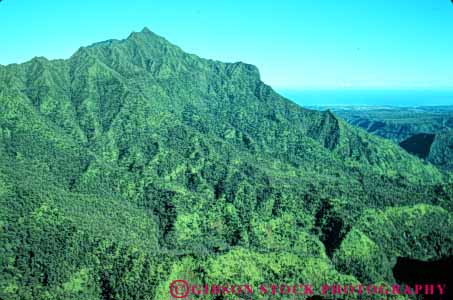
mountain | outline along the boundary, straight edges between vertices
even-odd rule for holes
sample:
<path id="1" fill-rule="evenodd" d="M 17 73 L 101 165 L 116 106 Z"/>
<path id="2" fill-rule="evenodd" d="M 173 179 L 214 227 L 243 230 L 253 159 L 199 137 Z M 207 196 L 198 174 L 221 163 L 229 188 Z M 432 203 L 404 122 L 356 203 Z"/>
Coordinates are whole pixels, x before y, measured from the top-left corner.
<path id="1" fill-rule="evenodd" d="M 453 106 L 433 106 L 411 107 L 390 107 L 386 106 L 382 107 L 365 106 L 353 107 L 343 106 L 345 107 L 336 107 L 330 108 L 337 115 L 343 118 L 353 125 L 358 126 L 373 134 L 392 140 L 399 143 L 417 134 L 425 133 L 426 134 L 433 134 L 453 129 Z"/>
<path id="2" fill-rule="evenodd" d="M 444 170 L 451 171 L 453 170 L 453 165 L 452 161 L 453 155 L 453 130 L 444 130 L 446 131 L 441 131 L 434 134 L 430 134 L 422 133 L 416 134 L 401 142 L 399 145 L 408 152 L 424 159 Z"/>
<path id="3" fill-rule="evenodd" d="M 428 161 L 446 170 L 453 171 L 453 130 L 449 130 L 436 134 L 433 142 L 431 145 L 429 154 L 427 158 Z"/>
<path id="4" fill-rule="evenodd" d="M 328 282 L 366 282 L 370 279 L 392 281 L 392 269 L 397 256 L 425 260 L 440 260 L 452 254 L 451 232 L 452 184 L 447 174 L 411 155 L 390 141 L 369 134 L 350 125 L 329 111 L 321 112 L 302 108 L 278 94 L 261 80 L 257 67 L 242 62 L 228 63 L 204 59 L 188 53 L 145 28 L 123 40 L 110 40 L 81 48 L 67 60 L 48 60 L 39 56 L 26 63 L 0 66 L 0 252 L 0 299 L 161 299 L 168 296 L 168 284 L 175 279 L 185 279 L 195 283 L 217 283 L 308 282 L 316 286 Z M 368 248 L 385 249 L 371 266 L 362 264 Z M 384 225 L 390 221 L 414 232 L 405 239 Z M 422 238 L 438 246 L 421 250 L 412 238 Z M 389 239 L 375 241 L 381 234 Z"/>
<path id="5" fill-rule="evenodd" d="M 453 106 L 427 106 L 423 107 L 337 107 L 331 108 L 335 114 L 346 119 L 350 124 L 361 127 L 370 133 L 395 141 L 404 149 L 410 153 L 424 159 L 437 166 L 445 170 L 453 170 L 452 166 L 448 162 L 450 157 L 452 157 L 453 146 L 448 136 L 451 136 L 453 128 Z M 435 147 L 431 148 L 434 142 Z"/>
<path id="6" fill-rule="evenodd" d="M 418 133 L 401 142 L 399 145 L 404 149 L 410 153 L 422 158 L 427 158 L 430 152 L 431 146 L 435 138 L 435 134 Z"/>

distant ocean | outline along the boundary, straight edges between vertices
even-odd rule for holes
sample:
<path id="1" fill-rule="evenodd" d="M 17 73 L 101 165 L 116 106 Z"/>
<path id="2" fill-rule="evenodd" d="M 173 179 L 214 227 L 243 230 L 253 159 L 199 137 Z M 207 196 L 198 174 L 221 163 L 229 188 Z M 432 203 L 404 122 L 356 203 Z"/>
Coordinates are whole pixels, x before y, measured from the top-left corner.
<path id="1" fill-rule="evenodd" d="M 302 106 L 398 106 L 402 107 L 419 106 L 434 106 L 453 105 L 453 90 L 355 90 L 351 89 L 331 90 L 281 90 L 277 90 L 280 94 Z"/>

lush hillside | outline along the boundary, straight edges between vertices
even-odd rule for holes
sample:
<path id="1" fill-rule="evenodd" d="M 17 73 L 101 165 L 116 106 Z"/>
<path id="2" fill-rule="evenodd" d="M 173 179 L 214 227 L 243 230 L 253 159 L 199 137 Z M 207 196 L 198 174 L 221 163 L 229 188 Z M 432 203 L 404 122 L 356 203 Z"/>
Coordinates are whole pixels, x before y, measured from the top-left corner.
<path id="1" fill-rule="evenodd" d="M 448 130 L 450 131 L 441 132 L 436 135 L 430 149 L 429 155 L 427 159 L 434 164 L 440 166 L 445 169 L 452 171 L 453 169 L 453 130 Z"/>
<path id="2" fill-rule="evenodd" d="M 405 140 L 400 143 L 401 147 L 410 153 L 420 157 L 424 159 L 446 171 L 453 171 L 453 130 L 445 130 L 447 131 L 442 131 L 435 134 L 416 134 Z"/>
<path id="3" fill-rule="evenodd" d="M 243 63 L 222 63 L 188 54 L 146 29 L 123 40 L 112 40 L 80 48 L 70 59 L 50 61 L 44 58 L 36 58 L 26 63 L 0 67 L 0 267 L 0 299 L 161 299 L 168 297 L 168 283 L 175 278 L 207 283 L 246 282 L 309 282 L 317 285 L 327 282 L 356 282 L 371 279 L 388 280 L 392 265 L 386 257 L 397 256 L 396 246 L 385 241 L 376 246 L 391 250 L 382 259 L 383 276 L 367 277 L 368 267 L 360 262 L 348 264 L 351 248 L 366 252 L 370 243 L 356 243 L 357 231 L 368 234 L 364 228 L 370 208 L 377 212 L 369 230 L 387 230 L 383 224 L 388 216 L 400 222 L 398 213 L 408 211 L 415 220 L 404 224 L 409 230 L 423 226 L 442 237 L 451 233 L 452 185 L 436 168 L 409 154 L 393 143 L 355 128 L 331 113 L 304 109 L 279 95 L 261 81 L 256 67 Z M 423 258 L 440 259 L 453 253 L 451 240 L 439 238 L 440 247 L 433 248 Z M 419 249 L 405 239 L 405 256 L 420 259 Z M 444 217 L 446 226 L 438 226 L 437 220 L 421 218 L 432 214 Z"/>
<path id="4" fill-rule="evenodd" d="M 415 134 L 407 139 L 402 141 L 399 145 L 404 149 L 410 153 L 422 158 L 426 159 L 429 155 L 432 144 L 436 136 L 435 134 L 417 133 L 419 134 Z"/>
<path id="5" fill-rule="evenodd" d="M 453 170 L 449 159 L 453 156 L 453 145 L 450 137 L 453 131 L 453 106 L 427 106 L 425 107 L 411 107 L 407 108 L 401 107 L 337 107 L 331 108 L 335 114 L 346 119 L 350 124 L 361 127 L 370 133 L 395 141 L 404 149 L 410 153 L 426 160 L 444 170 Z"/>
<path id="6" fill-rule="evenodd" d="M 403 107 L 363 107 L 349 107 L 335 107 L 331 108 L 337 115 L 343 118 L 353 125 L 358 126 L 373 134 L 392 140 L 399 143 L 417 134 L 425 133 L 426 134 L 433 134 L 453 129 L 453 106 L 445 106 Z"/>

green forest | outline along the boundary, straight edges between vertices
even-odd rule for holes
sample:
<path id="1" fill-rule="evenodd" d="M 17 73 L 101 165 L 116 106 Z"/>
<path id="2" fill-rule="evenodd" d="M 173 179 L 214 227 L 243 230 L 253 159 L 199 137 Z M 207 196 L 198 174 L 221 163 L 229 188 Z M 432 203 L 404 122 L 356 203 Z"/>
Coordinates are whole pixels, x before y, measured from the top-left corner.
<path id="1" fill-rule="evenodd" d="M 410 153 L 419 157 L 445 170 L 453 171 L 453 105 L 447 105 L 445 106 L 398 107 L 380 106 L 376 107 L 370 106 L 343 106 L 331 107 L 332 111 L 337 115 L 345 119 L 351 124 L 358 126 L 375 135 L 389 139 L 397 143 L 404 149 Z"/>
<path id="2" fill-rule="evenodd" d="M 155 300 L 170 299 L 169 285 L 175 278 L 201 284 L 250 283 L 309 283 L 316 287 L 326 283 L 396 283 L 392 269 L 400 257 L 433 262 L 453 255 L 453 173 L 408 153 L 392 141 L 373 135 L 348 123 L 331 112 L 306 109 L 281 96 L 261 81 L 258 68 L 245 63 L 223 63 L 189 54 L 145 28 L 123 40 L 110 40 L 82 47 L 67 60 L 49 60 L 37 57 L 25 63 L 0 67 L 0 300 Z M 203 299 L 230 299 L 224 295 L 206 295 Z"/>

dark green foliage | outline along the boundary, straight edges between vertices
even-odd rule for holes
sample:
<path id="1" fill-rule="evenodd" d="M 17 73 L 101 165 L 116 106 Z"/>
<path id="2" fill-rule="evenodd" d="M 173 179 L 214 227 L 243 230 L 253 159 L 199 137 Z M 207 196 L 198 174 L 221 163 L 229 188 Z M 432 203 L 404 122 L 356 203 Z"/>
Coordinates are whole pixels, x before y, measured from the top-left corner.
<path id="1" fill-rule="evenodd" d="M 422 158 L 439 167 L 443 170 L 449 171 L 453 170 L 452 162 L 453 160 L 453 142 L 451 137 L 453 134 L 453 106 L 428 106 L 412 108 L 388 107 L 381 108 L 369 107 L 337 107 L 333 108 L 335 114 L 346 119 L 349 123 L 363 128 L 368 132 L 394 141 L 400 144 L 400 146 L 410 153 Z"/>
<path id="2" fill-rule="evenodd" d="M 394 282 L 392 269 L 396 262 L 397 257 L 408 257 L 421 260 L 434 260 L 448 257 L 453 255 L 453 222 L 451 213 L 439 207 L 422 204 L 410 207 L 389 208 L 383 211 L 370 210 L 364 213 L 344 239 L 340 247 L 335 253 L 334 261 L 339 270 L 355 276 L 363 282 L 376 282 L 383 281 Z"/>
<path id="3" fill-rule="evenodd" d="M 436 135 L 433 142 L 431 146 L 429 155 L 427 159 L 434 164 L 437 165 L 446 170 L 453 170 L 453 130 L 448 130 L 450 131 L 441 132 Z"/>
<path id="4" fill-rule="evenodd" d="M 429 134 L 419 133 L 421 134 L 416 134 L 403 141 L 399 144 L 400 146 L 410 153 L 415 155 L 421 158 L 426 158 L 429 154 L 431 147 L 432 144 L 434 140 L 435 136 L 434 134 Z"/>
<path id="5" fill-rule="evenodd" d="M 222 63 L 190 55 L 146 29 L 122 41 L 112 40 L 81 48 L 69 59 L 52 61 L 36 58 L 24 64 L 0 67 L 0 268 L 0 299 L 163 299 L 168 297 L 168 283 L 173 279 L 192 279 L 197 282 L 250 281 L 311 282 L 318 285 L 327 281 L 351 283 L 364 278 L 361 260 L 354 272 L 343 266 L 341 254 L 351 235 L 363 226 L 364 212 L 368 209 L 394 209 L 424 203 L 444 213 L 452 209 L 452 188 L 444 173 L 407 153 L 392 143 L 354 128 L 331 113 L 303 109 L 279 95 L 261 81 L 256 67 L 242 63 Z M 378 263 L 386 264 L 404 240 L 397 244 L 390 244 Z M 403 255 L 419 257 L 417 250 L 408 245 Z M 449 249 L 451 240 L 439 241 L 441 248 Z M 442 234 L 444 229 L 433 226 L 430 231 Z M 332 254 L 337 263 L 337 271 L 331 261 Z M 340 274 L 339 270 L 355 276 Z"/>
<path id="6" fill-rule="evenodd" d="M 416 134 L 425 133 L 432 134 L 451 129 L 453 129 L 453 106 L 434 106 L 412 107 L 375 107 L 371 106 L 355 107 L 349 107 L 335 107 L 331 108 L 338 116 L 342 117 L 352 124 L 360 127 L 364 129 L 368 132 L 394 141 L 399 143 L 404 140 Z"/>

